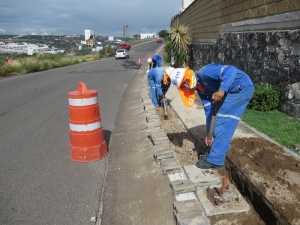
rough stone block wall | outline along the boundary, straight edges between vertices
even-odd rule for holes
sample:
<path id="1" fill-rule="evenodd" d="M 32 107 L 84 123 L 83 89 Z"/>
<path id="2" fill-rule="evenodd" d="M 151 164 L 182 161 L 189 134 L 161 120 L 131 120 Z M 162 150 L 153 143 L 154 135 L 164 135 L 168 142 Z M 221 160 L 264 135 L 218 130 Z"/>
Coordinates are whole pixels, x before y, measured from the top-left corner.
<path id="1" fill-rule="evenodd" d="M 194 68 L 198 68 L 209 63 L 216 62 L 226 64 L 233 65 L 249 74 L 254 83 L 267 83 L 272 86 L 280 88 L 282 92 L 282 99 L 280 109 L 284 112 L 292 116 L 296 116 L 300 121 L 300 30 L 294 30 L 292 31 L 278 31 L 256 32 L 230 33 L 219 34 L 217 40 L 216 44 L 193 44 L 191 47 L 190 67 Z"/>
<path id="2" fill-rule="evenodd" d="M 255 83 L 265 82 L 281 88 L 282 96 L 280 110 L 292 116 L 297 117 L 300 121 L 300 7 L 300 0 L 196 0 L 183 12 L 172 20 L 173 25 L 177 23 L 182 24 L 189 27 L 190 32 L 193 42 L 190 54 L 190 67 L 196 68 L 212 62 L 216 62 L 233 65 L 247 72 Z"/>

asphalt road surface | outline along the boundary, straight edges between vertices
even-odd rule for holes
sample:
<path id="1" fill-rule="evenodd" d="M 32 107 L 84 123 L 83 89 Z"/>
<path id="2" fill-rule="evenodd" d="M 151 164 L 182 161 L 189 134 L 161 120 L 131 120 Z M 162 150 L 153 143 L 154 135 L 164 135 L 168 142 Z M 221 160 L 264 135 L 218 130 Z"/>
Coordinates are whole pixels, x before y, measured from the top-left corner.
<path id="1" fill-rule="evenodd" d="M 107 157 L 101 160 L 87 163 L 75 162 L 71 160 L 69 145 L 69 126 L 68 93 L 77 89 L 78 82 L 84 82 L 89 90 L 96 90 L 98 94 L 98 102 L 100 107 L 101 119 L 105 139 L 109 147 L 109 151 L 114 151 L 113 146 L 119 146 L 118 138 L 112 138 L 114 132 L 120 129 L 116 124 L 120 114 L 131 104 L 130 96 L 123 100 L 123 96 L 126 91 L 135 89 L 137 84 L 133 82 L 141 73 L 141 69 L 146 69 L 146 61 L 149 53 L 154 53 L 160 44 L 152 42 L 146 44 L 136 45 L 130 51 L 130 59 L 117 60 L 113 57 L 35 73 L 16 76 L 0 79 L 0 224 L 18 225 L 49 224 L 68 224 L 72 225 L 93 224 L 94 217 L 99 217 L 103 208 L 102 198 L 106 180 Z M 126 124 L 129 132 L 134 124 Z M 143 64 L 141 68 L 137 64 L 139 58 Z M 106 222 L 109 224 L 109 217 Z"/>

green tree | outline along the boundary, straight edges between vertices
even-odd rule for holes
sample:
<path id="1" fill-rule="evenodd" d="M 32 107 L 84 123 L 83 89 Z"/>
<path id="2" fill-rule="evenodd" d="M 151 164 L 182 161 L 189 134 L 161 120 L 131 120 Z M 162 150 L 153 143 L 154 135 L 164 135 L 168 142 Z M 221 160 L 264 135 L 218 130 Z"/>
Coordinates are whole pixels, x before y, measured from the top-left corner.
<path id="1" fill-rule="evenodd" d="M 169 37 L 169 35 L 170 35 L 168 30 L 162 30 L 158 33 L 159 35 L 159 37 L 165 38 L 164 39 Z"/>
<path id="2" fill-rule="evenodd" d="M 141 37 L 142 36 L 138 34 L 134 34 L 136 35 L 133 35 L 133 39 L 135 40 L 139 40 Z"/>

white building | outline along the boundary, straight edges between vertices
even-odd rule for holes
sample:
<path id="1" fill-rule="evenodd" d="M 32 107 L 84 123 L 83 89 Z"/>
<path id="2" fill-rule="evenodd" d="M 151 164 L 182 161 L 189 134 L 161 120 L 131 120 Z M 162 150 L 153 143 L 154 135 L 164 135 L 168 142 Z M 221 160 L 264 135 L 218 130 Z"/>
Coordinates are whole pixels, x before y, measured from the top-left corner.
<path id="1" fill-rule="evenodd" d="M 192 3 L 195 1 L 193 0 L 182 0 L 182 4 L 181 11 L 182 12 Z"/>
<path id="2" fill-rule="evenodd" d="M 144 34 L 139 34 L 141 35 L 141 39 L 152 38 L 156 38 L 156 33 L 142 33 Z"/>
<path id="3" fill-rule="evenodd" d="M 94 37 L 94 31 L 92 30 L 85 30 L 85 40 L 91 39 L 89 38 L 93 35 Z"/>
<path id="4" fill-rule="evenodd" d="M 46 52 L 50 51 L 50 49 L 47 45 L 43 44 L 32 44 L 23 42 L 21 43 L 9 43 L 5 45 L 1 44 L 0 47 L 0 52 L 3 53 L 12 53 L 16 54 L 25 53 L 31 53 L 29 54 L 41 52 Z"/>

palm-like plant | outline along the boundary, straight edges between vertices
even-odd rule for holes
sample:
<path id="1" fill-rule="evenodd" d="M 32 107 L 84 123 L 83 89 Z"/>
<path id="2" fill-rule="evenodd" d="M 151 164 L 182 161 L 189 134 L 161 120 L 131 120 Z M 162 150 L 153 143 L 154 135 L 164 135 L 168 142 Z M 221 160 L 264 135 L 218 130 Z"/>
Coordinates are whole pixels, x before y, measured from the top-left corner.
<path id="1" fill-rule="evenodd" d="M 177 66 L 182 67 L 186 67 L 186 65 L 188 61 L 188 50 L 189 46 L 191 43 L 191 37 L 189 33 L 189 29 L 187 26 L 181 25 L 179 23 L 177 19 L 175 26 L 171 27 L 170 31 L 171 51 L 171 55 Z"/>

